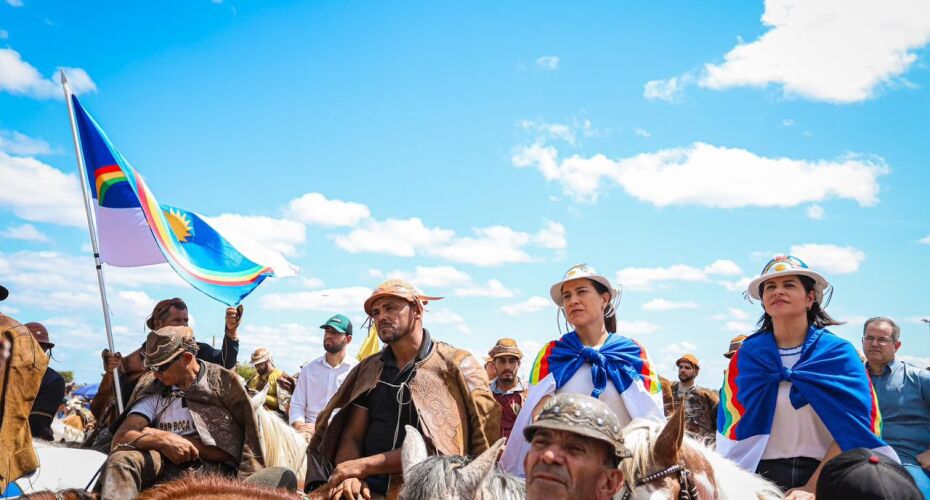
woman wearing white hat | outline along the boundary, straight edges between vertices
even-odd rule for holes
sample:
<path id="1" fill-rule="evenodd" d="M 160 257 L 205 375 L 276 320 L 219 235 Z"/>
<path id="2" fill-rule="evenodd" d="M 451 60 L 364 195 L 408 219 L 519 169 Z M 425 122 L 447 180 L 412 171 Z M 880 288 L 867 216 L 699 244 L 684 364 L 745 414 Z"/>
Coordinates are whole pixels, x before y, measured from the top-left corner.
<path id="1" fill-rule="evenodd" d="M 893 450 L 880 439 L 880 417 L 865 367 L 851 343 L 827 331 L 826 327 L 839 324 L 823 310 L 824 295 L 832 296 L 832 288 L 826 278 L 792 255 L 780 255 L 771 260 L 748 286 L 747 295 L 762 302 L 763 311 L 757 331 L 746 339 L 731 359 L 724 381 L 718 413 L 716 449 L 722 455 L 771 480 L 784 490 L 793 490 L 788 498 L 812 498 L 821 464 L 843 451 L 864 446 L 897 459 Z"/>
<path id="2" fill-rule="evenodd" d="M 572 267 L 550 290 L 550 296 L 574 330 L 545 345 L 537 356 L 532 368 L 530 378 L 531 388 L 524 408 L 533 408 L 519 414 L 513 428 L 510 440 L 501 459 L 501 465 L 511 473 L 524 476 L 523 460 L 530 448 L 523 435 L 523 429 L 532 421 L 552 395 L 565 392 L 589 395 L 605 402 L 619 418 L 621 425 L 625 425 L 635 418 L 649 418 L 664 421 L 663 403 L 659 379 L 644 348 L 633 340 L 616 333 L 616 313 L 621 294 L 606 278 L 587 265 L 581 264 Z"/>

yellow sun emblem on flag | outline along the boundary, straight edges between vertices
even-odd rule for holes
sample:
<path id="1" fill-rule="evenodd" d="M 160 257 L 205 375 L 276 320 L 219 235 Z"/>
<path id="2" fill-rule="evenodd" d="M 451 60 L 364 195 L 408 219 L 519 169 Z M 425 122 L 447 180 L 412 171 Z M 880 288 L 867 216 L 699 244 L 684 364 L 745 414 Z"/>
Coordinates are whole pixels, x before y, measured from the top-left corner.
<path id="1" fill-rule="evenodd" d="M 167 220 L 172 231 L 180 243 L 187 242 L 192 233 L 193 230 L 191 221 L 188 215 L 172 208 L 163 212 Z"/>

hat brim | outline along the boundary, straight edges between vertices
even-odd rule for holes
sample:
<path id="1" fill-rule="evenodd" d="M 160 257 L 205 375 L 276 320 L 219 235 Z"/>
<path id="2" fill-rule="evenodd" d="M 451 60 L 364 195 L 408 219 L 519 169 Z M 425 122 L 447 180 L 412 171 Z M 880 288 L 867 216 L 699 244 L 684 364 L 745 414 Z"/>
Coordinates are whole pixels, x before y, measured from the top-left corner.
<path id="1" fill-rule="evenodd" d="M 757 277 L 748 284 L 747 292 L 750 297 L 756 300 L 761 300 L 760 289 L 760 285 L 765 282 L 776 277 L 794 275 L 799 275 L 806 276 L 814 280 L 814 289 L 816 296 L 816 301 L 822 305 L 824 290 L 830 286 L 829 283 L 823 275 L 809 269 L 788 269 Z"/>
<path id="2" fill-rule="evenodd" d="M 177 357 L 186 352 L 182 349 L 163 360 L 156 363 L 150 363 L 149 360 L 150 358 L 146 356 L 143 357 L 143 364 L 146 369 L 149 369 L 165 365 L 172 362 L 177 359 Z"/>
<path id="3" fill-rule="evenodd" d="M 607 278 L 601 275 L 590 274 L 592 275 L 589 275 L 574 277 L 562 280 L 554 284 L 550 288 L 550 297 L 557 306 L 562 307 L 563 305 L 562 294 L 562 288 L 564 284 L 568 282 L 582 279 L 586 279 L 598 282 L 599 283 L 609 290 L 611 295 L 610 300 L 613 301 L 619 293 L 619 290 L 611 284 Z"/>
<path id="4" fill-rule="evenodd" d="M 271 355 L 267 355 L 255 360 L 250 360 L 249 363 L 253 367 L 257 365 L 271 360 Z"/>
<path id="5" fill-rule="evenodd" d="M 523 433 L 525 439 L 528 443 L 539 429 L 548 429 L 572 433 L 578 435 L 605 443 L 613 449 L 614 453 L 617 458 L 624 458 L 630 456 L 629 451 L 621 445 L 619 446 L 611 441 L 605 436 L 598 433 L 591 428 L 572 424 L 555 420 L 546 419 L 534 423 L 524 428 Z"/>
<path id="6" fill-rule="evenodd" d="M 518 360 L 522 360 L 523 356 L 522 352 L 518 350 L 513 351 L 501 351 L 490 355 L 491 360 L 499 357 L 508 356 L 516 357 Z"/>
<path id="7" fill-rule="evenodd" d="M 333 328 L 335 330 L 340 333 L 344 334 L 348 334 L 347 330 L 342 327 L 341 325 L 330 323 L 326 323 L 322 325 L 321 324 L 319 328 L 323 329 L 327 327 Z"/>
<path id="8" fill-rule="evenodd" d="M 415 299 L 412 299 L 408 296 L 396 293 L 386 292 L 380 292 L 373 295 L 366 299 L 363 305 L 366 314 L 371 315 L 371 308 L 373 303 L 377 300 L 386 297 L 395 297 L 406 301 L 411 304 L 416 304 Z"/>

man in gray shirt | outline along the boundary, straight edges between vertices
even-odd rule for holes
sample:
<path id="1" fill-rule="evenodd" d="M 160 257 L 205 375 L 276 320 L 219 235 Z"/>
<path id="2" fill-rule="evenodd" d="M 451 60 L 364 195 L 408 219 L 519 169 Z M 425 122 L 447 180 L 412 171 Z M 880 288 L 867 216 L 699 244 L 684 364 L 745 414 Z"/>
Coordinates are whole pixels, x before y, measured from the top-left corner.
<path id="1" fill-rule="evenodd" d="M 867 359 L 867 366 L 878 401 L 883 423 L 882 437 L 898 454 L 905 468 L 911 474 L 924 497 L 930 499 L 930 371 L 895 359 L 895 355 L 900 346 L 900 328 L 893 320 L 883 317 L 874 317 L 865 322 L 862 340 L 863 351 Z"/>

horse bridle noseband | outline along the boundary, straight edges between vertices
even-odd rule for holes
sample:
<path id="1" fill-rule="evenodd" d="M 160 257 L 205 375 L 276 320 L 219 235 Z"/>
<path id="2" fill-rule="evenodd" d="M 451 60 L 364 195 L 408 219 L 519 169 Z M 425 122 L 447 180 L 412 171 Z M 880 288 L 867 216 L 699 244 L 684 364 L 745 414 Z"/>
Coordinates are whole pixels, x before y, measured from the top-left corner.
<path id="1" fill-rule="evenodd" d="M 633 492 L 636 488 L 650 483 L 674 474 L 678 474 L 678 478 L 680 489 L 678 500 L 698 500 L 699 496 L 693 480 L 692 473 L 686 468 L 679 464 L 675 464 L 665 469 L 639 478 L 635 480 L 633 488 L 626 486 L 621 500 L 629 500 Z"/>

